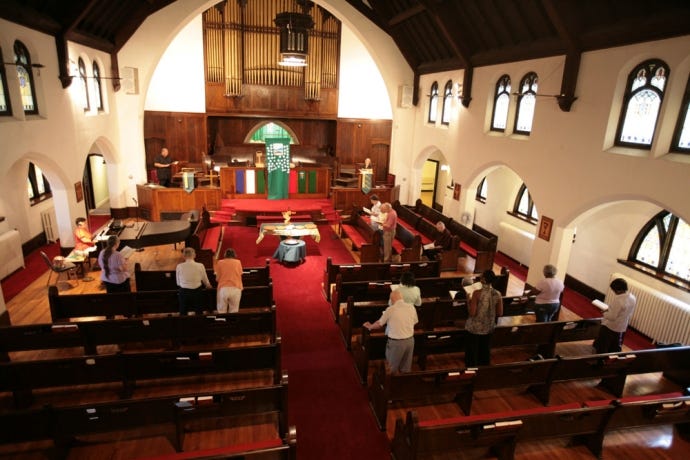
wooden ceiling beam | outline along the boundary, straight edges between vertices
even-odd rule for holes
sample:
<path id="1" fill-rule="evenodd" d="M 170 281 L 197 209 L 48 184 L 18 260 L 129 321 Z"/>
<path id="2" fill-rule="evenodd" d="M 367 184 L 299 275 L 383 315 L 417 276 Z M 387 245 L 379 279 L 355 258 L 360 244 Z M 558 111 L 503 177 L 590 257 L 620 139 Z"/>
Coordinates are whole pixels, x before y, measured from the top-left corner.
<path id="1" fill-rule="evenodd" d="M 560 92 L 557 101 L 561 110 L 568 113 L 577 98 L 575 94 L 582 52 L 580 43 L 578 41 L 574 32 L 569 26 L 562 15 L 562 11 L 558 9 L 553 0 L 542 0 L 542 4 L 551 22 L 555 28 L 559 36 L 563 41 L 567 50 L 565 60 Z"/>

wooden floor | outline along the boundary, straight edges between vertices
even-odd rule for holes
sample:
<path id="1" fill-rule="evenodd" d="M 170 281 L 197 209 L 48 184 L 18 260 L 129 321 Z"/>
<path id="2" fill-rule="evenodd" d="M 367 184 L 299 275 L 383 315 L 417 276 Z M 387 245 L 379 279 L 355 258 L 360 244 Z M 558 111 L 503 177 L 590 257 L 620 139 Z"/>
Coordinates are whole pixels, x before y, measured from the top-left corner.
<path id="1" fill-rule="evenodd" d="M 690 443 L 684 441 L 674 434 L 673 427 L 665 427 L 632 430 L 607 435 L 602 458 L 635 460 L 656 459 L 690 459 Z M 49 273 L 45 273 L 7 304 L 12 324 L 50 323 L 46 284 Z M 585 447 L 570 445 L 564 439 L 518 445 L 516 459 L 533 460 L 550 460 L 589 459 L 593 457 Z M 520 389 L 503 391 L 488 391 L 477 393 L 472 413 L 488 413 L 540 406 L 536 400 Z M 180 246 L 167 245 L 147 248 L 143 251 L 133 253 L 128 262 L 132 271 L 135 262 L 139 262 L 144 270 L 171 270 L 182 260 Z M 599 388 L 594 380 L 557 385 L 552 394 L 552 404 L 576 401 L 612 398 Z M 456 405 L 452 403 L 442 403 L 431 406 L 394 407 L 388 417 L 387 434 L 392 438 L 395 418 L 404 417 L 407 410 L 414 409 L 419 411 L 421 418 L 439 418 L 461 415 Z M 625 396 L 681 390 L 658 374 L 630 377 L 625 389 Z M 99 272 L 88 273 L 94 280 L 60 281 L 59 285 L 61 293 L 77 294 L 81 293 L 104 292 L 99 280 Z M 118 440 L 118 458 L 124 459 L 166 452 L 152 443 L 142 452 L 139 444 L 124 440 Z M 530 350 L 512 349 L 495 351 L 492 358 L 495 363 L 529 359 Z M 575 343 L 557 347 L 560 355 L 591 354 L 590 343 Z M 451 355 L 432 359 L 429 367 L 462 366 L 461 357 Z M 84 448 L 73 450 L 69 458 L 78 459 L 103 458 L 104 451 Z M 523 283 L 511 275 L 508 290 L 509 296 L 522 294 Z M 475 452 L 456 453 L 452 455 L 433 457 L 438 459 L 475 458 L 486 458 Z M 502 324 L 529 321 L 522 318 L 502 318 Z M 561 319 L 577 319 L 573 313 L 563 308 Z M 466 273 L 458 272 L 445 272 L 443 276 L 462 275 Z M 17 458 L 5 455 L 0 448 L 0 458 Z M 245 434 L 238 435 L 244 442 L 248 441 Z M 204 443 L 197 439 L 189 442 Z M 321 279 L 309 282 L 320 283 Z"/>

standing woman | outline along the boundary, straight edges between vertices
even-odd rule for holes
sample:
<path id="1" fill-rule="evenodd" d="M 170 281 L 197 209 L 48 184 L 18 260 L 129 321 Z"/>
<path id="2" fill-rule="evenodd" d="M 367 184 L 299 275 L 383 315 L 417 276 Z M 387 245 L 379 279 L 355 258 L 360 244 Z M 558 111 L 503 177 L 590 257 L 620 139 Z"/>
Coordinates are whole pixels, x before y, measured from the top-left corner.
<path id="1" fill-rule="evenodd" d="M 534 308 L 537 322 L 547 322 L 556 320 L 558 315 L 558 311 L 560 307 L 560 297 L 564 289 L 564 283 L 555 277 L 557 270 L 555 266 L 548 264 L 543 267 L 544 279 L 537 282 L 535 286 L 536 295 Z"/>
<path id="2" fill-rule="evenodd" d="M 492 270 L 487 270 L 482 273 L 480 280 L 482 287 L 473 293 L 468 305 L 469 315 L 464 327 L 468 331 L 465 349 L 465 362 L 467 368 L 490 364 L 490 339 L 496 324 L 496 318 L 503 315 L 503 305 L 501 293 L 492 287 L 495 276 Z"/>
<path id="3" fill-rule="evenodd" d="M 98 261 L 101 268 L 101 279 L 105 285 L 107 293 L 118 292 L 131 292 L 130 277 L 126 264 L 126 260 L 117 249 L 120 243 L 119 239 L 115 234 L 108 237 L 105 249 L 99 254 Z"/>

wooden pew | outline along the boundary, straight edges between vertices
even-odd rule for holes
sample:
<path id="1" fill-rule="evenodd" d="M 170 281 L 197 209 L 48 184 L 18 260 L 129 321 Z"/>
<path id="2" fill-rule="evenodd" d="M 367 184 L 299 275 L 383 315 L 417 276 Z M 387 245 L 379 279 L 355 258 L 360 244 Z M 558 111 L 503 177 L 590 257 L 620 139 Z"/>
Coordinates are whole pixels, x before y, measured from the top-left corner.
<path id="1" fill-rule="evenodd" d="M 441 399 L 446 400 L 449 396 L 458 404 L 465 414 L 469 414 L 473 391 L 475 372 L 461 369 L 424 371 L 405 373 L 392 373 L 386 362 L 380 362 L 372 376 L 372 382 L 368 389 L 370 404 L 378 426 L 380 430 L 385 431 L 389 404 L 401 401 L 407 402 L 417 400 Z"/>
<path id="2" fill-rule="evenodd" d="M 287 455 L 288 450 L 293 450 L 296 441 L 294 427 L 287 427 L 287 374 L 283 374 L 279 384 L 224 392 L 188 393 L 177 395 L 133 400 L 62 407 L 43 407 L 38 409 L 4 412 L 0 415 L 0 421 L 4 428 L 0 436 L 0 444 L 13 444 L 23 442 L 49 440 L 53 441 L 53 449 L 59 451 L 58 457 L 66 457 L 76 438 L 95 434 L 120 433 L 130 430 L 144 431 L 146 435 L 163 434 L 179 453 L 183 450 L 185 432 L 214 429 L 212 422 L 224 419 L 232 419 L 234 424 L 241 423 L 247 425 L 267 420 L 269 416 L 276 420 L 276 433 L 285 434 L 285 439 L 266 440 L 263 444 L 230 446 L 215 453 L 224 455 L 256 450 L 249 458 L 254 458 L 259 453 L 282 452 L 277 456 L 270 455 L 266 458 L 295 458 Z M 187 454 L 185 458 L 202 458 L 211 451 L 200 451 Z"/>
<path id="3" fill-rule="evenodd" d="M 383 300 L 388 299 L 390 295 L 391 281 L 381 281 L 377 282 L 367 281 L 362 281 L 344 282 L 340 279 L 336 277 L 336 282 L 331 297 L 331 306 L 335 320 L 339 321 L 341 304 L 347 302 L 351 296 L 354 301 L 371 300 Z M 416 279 L 415 285 L 419 287 L 423 298 L 429 298 L 450 299 L 450 291 L 460 289 L 462 277 L 432 277 L 430 278 L 422 278 Z"/>
<path id="4" fill-rule="evenodd" d="M 135 265 L 134 277 L 135 279 L 135 291 L 140 291 L 177 290 L 176 270 L 142 270 L 141 265 L 138 261 Z M 243 267 L 242 281 L 244 287 L 255 286 L 265 286 L 271 283 L 270 272 L 270 260 L 266 259 L 264 266 L 254 267 Z M 212 285 L 217 286 L 213 269 L 206 269 L 207 275 Z"/>
<path id="5" fill-rule="evenodd" d="M 369 262 L 377 262 L 380 260 L 381 248 L 382 248 L 381 233 L 373 228 L 364 217 L 353 211 L 349 220 L 343 222 L 340 227 L 340 238 L 346 237 L 349 238 L 352 244 L 352 250 L 360 252 L 360 262 L 364 263 Z"/>
<path id="6" fill-rule="evenodd" d="M 115 293 L 77 294 L 60 295 L 56 286 L 50 286 L 48 293 L 52 322 L 56 323 L 68 321 L 72 318 L 125 316 L 130 317 L 155 314 L 179 313 L 177 290 L 144 291 Z M 240 308 L 270 307 L 274 304 L 272 283 L 265 286 L 249 286 L 243 289 Z M 216 289 L 204 289 L 205 301 L 205 311 L 214 311 L 216 304 Z"/>
<path id="7" fill-rule="evenodd" d="M 601 379 L 599 386 L 617 397 L 622 397 L 627 375 L 662 372 L 665 377 L 683 387 L 690 387 L 690 346 L 671 348 L 655 349 L 593 355 L 578 357 L 558 357 L 558 363 L 554 367 L 547 380 L 541 384 L 531 385 L 529 389 L 544 405 L 548 405 L 550 400 L 550 390 L 554 383 L 588 379 Z"/>
<path id="8" fill-rule="evenodd" d="M 72 358 L 62 358 L 49 360 L 25 361 L 0 363 L 0 392 L 12 392 L 15 407 L 20 408 L 28 407 L 33 401 L 33 389 L 62 388 L 81 385 L 114 384 L 121 397 L 131 397 L 135 389 L 137 381 L 191 377 L 214 374 L 221 374 L 252 370 L 273 370 L 274 383 L 278 383 L 281 373 L 280 337 L 278 335 L 274 343 L 254 346 L 225 348 L 208 348 L 203 351 L 186 352 L 182 351 L 170 351 L 124 354 L 94 355 Z"/>
<path id="9" fill-rule="evenodd" d="M 197 225 L 192 233 L 185 242 L 186 246 L 194 248 L 196 252 L 196 261 L 201 263 L 208 269 L 213 269 L 213 261 L 217 256 L 220 248 L 224 230 L 224 226 L 210 221 L 210 215 L 206 208 L 203 206 Z"/>
<path id="10" fill-rule="evenodd" d="M 519 442 L 557 438 L 570 438 L 577 442 L 581 442 L 588 446 L 596 445 L 601 435 L 602 428 L 614 410 L 609 407 L 581 407 L 579 403 L 571 403 L 553 407 L 546 407 L 493 414 L 483 414 L 420 422 L 414 412 L 408 412 L 406 422 L 398 418 L 392 443 L 393 456 L 397 460 L 410 460 L 434 453 L 440 454 L 480 447 L 491 447 L 491 453 L 501 460 L 510 460 L 514 458 L 515 448 Z"/>
<path id="11" fill-rule="evenodd" d="M 331 287 L 336 282 L 336 278 L 340 273 L 342 282 L 359 281 L 398 281 L 403 271 L 410 271 L 418 278 L 440 277 L 440 273 L 438 261 L 421 261 L 405 263 L 391 263 L 377 262 L 353 264 L 333 264 L 331 257 L 327 257 L 323 283 L 324 292 L 328 301 L 331 299 Z"/>

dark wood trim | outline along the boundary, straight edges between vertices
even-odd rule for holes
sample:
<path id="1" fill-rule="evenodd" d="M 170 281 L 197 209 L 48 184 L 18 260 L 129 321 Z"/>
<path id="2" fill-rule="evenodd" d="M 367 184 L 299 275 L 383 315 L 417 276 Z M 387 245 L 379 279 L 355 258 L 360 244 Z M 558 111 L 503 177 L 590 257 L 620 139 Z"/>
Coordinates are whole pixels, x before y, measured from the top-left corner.
<path id="1" fill-rule="evenodd" d="M 0 326 L 11 326 L 11 321 L 9 311 L 6 310 L 1 313 L 0 314 Z"/>
<path id="2" fill-rule="evenodd" d="M 671 275 L 659 273 L 654 269 L 639 263 L 623 259 L 617 259 L 617 262 L 625 266 L 642 273 L 675 288 L 686 292 L 690 292 L 690 283 L 687 282 L 679 278 L 673 277 Z"/>

